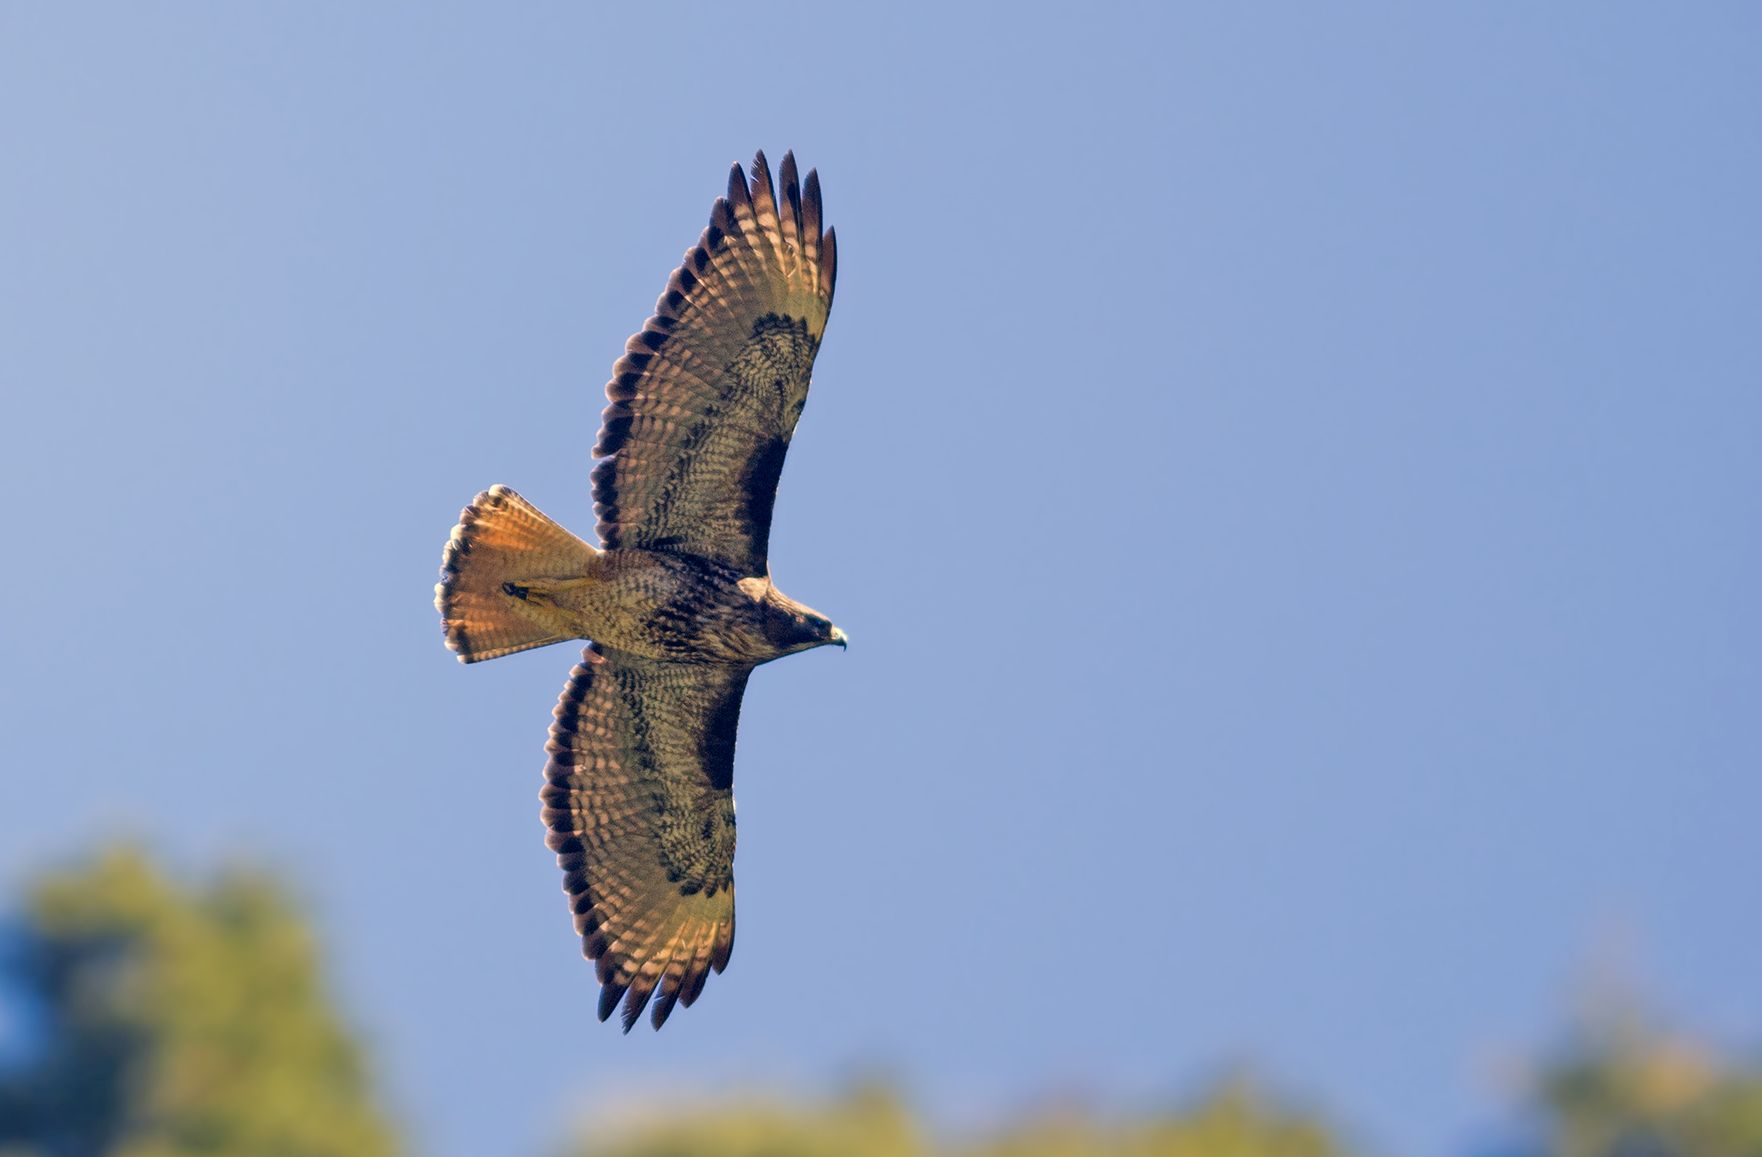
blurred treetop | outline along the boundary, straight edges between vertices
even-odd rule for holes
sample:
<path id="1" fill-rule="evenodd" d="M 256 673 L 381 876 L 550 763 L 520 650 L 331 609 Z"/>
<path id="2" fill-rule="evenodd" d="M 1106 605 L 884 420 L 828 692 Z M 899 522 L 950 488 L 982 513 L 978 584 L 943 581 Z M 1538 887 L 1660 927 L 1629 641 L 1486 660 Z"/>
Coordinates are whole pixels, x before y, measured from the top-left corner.
<path id="1" fill-rule="evenodd" d="M 1118 1120 L 1103 1120 L 1081 1112 L 1034 1114 L 992 1136 L 964 1143 L 934 1143 L 893 1093 L 881 1087 L 865 1087 L 820 1107 L 757 1105 L 703 1108 L 658 1119 L 598 1127 L 588 1122 L 569 1157 L 966 1157 L 1342 1157 L 1347 1153 L 1321 1121 L 1280 1109 L 1244 1081 L 1225 1083 L 1184 1111 Z"/>
<path id="2" fill-rule="evenodd" d="M 1563 1048 L 1543 1065 L 1532 1091 L 1536 1157 L 1762 1157 L 1762 1065 L 1719 1057 L 1706 1047 L 1670 1033 L 1651 1022 L 1637 1004 L 1630 1001 L 1598 1009 L 1573 1033 Z"/>
<path id="3" fill-rule="evenodd" d="M 234 870 L 197 889 L 170 880 L 137 851 L 125 848 L 41 878 L 25 894 L 3 942 L 0 1012 L 22 1013 L 0 1024 L 0 1157 L 385 1157 L 400 1149 L 374 1093 L 360 1051 L 329 1000 L 312 931 L 283 888 L 261 874 Z M 955 1141 L 936 1136 L 885 1086 L 868 1085 L 822 1104 L 760 1098 L 722 1104 L 668 1105 L 663 1116 L 633 1117 L 612 1106 L 607 1117 L 585 1121 L 565 1149 L 569 1157 L 1257 1157 L 1336 1157 L 1365 1152 L 1321 1116 L 1285 1105 L 1244 1081 L 1231 1081 L 1180 1108 L 1129 1117 L 1070 1110 L 1029 1113 L 984 1136 Z M 1497 1157 L 1762 1157 L 1762 1065 L 1725 1058 L 1650 1025 L 1631 1001 L 1600 1008 L 1538 1066 Z"/>
<path id="4" fill-rule="evenodd" d="M 360 1052 L 328 1002 L 310 929 L 282 889 L 261 875 L 232 871 L 201 890 L 185 889 L 164 876 L 135 850 L 114 850 L 85 865 L 45 875 L 30 889 L 9 939 L 6 963 L 13 1002 L 25 1016 L 24 1037 L 5 1051 L 19 1057 L 0 1073 L 0 1153 L 53 1157 L 177 1157 L 200 1154 L 293 1157 L 378 1157 L 398 1151 L 392 1132 L 372 1098 Z"/>

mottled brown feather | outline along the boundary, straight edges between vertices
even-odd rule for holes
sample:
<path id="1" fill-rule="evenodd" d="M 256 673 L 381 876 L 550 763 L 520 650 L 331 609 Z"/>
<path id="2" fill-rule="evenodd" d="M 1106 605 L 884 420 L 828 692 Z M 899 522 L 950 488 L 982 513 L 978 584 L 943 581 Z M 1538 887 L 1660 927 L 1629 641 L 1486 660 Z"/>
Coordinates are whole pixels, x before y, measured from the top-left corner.
<path id="1" fill-rule="evenodd" d="M 823 210 L 817 176 L 810 171 L 805 188 L 798 186 L 793 155 L 784 157 L 781 208 L 763 152 L 755 157 L 750 180 L 734 166 L 726 198 L 715 201 L 709 226 L 673 276 L 645 327 L 629 341 L 608 385 L 593 479 L 599 534 L 603 547 L 681 551 L 717 560 L 752 575 L 766 574 L 769 528 L 778 474 L 809 389 L 812 364 L 824 331 L 835 284 L 833 237 L 820 232 Z"/>
<path id="2" fill-rule="evenodd" d="M 623 1001 L 623 1026 L 628 1032 L 658 989 L 650 1020 L 658 1029 L 678 1002 L 692 1003 L 710 970 L 721 971 L 732 949 L 734 926 L 732 867 L 735 843 L 732 773 L 738 708 L 750 667 L 648 661 L 593 645 L 576 666 L 554 712 L 543 800 L 548 845 L 556 852 L 584 948 L 603 986 L 598 1011 L 602 1021 Z"/>

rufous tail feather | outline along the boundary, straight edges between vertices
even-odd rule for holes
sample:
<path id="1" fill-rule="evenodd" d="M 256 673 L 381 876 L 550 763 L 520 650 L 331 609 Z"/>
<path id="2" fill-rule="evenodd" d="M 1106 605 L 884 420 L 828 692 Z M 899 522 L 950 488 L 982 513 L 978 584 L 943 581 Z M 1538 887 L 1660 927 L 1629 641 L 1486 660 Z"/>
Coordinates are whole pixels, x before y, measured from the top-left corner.
<path id="1" fill-rule="evenodd" d="M 435 604 L 442 617 L 447 646 L 466 664 L 575 638 L 554 605 L 535 593 L 570 580 L 579 581 L 591 574 L 599 552 L 537 509 L 513 490 L 499 484 L 480 494 L 462 512 L 443 553 L 442 577 L 435 589 Z"/>

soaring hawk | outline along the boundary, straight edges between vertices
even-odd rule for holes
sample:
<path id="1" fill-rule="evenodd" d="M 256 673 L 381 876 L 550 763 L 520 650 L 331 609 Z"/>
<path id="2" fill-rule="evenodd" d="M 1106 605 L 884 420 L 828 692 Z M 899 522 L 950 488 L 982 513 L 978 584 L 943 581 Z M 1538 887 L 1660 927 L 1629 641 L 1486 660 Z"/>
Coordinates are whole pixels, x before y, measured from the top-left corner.
<path id="1" fill-rule="evenodd" d="M 590 639 L 554 710 L 541 811 L 587 957 L 596 961 L 602 1022 L 621 1003 L 626 1033 L 653 997 L 651 1021 L 658 1029 L 678 1003 L 692 1005 L 712 970 L 723 971 L 733 945 L 735 816 L 731 787 L 737 725 L 743 690 L 755 665 L 847 638 L 827 618 L 782 594 L 771 581 L 767 557 L 775 490 L 832 303 L 836 269 L 835 233 L 822 229 L 821 192 L 814 171 L 799 183 L 794 157 L 784 156 L 778 197 L 762 151 L 747 178 L 736 164 L 702 234 L 614 368 L 591 472 L 600 548 L 586 544 L 506 486 L 491 487 L 464 509 L 445 549 L 436 598 L 448 647 L 467 663 L 572 639 Z"/>

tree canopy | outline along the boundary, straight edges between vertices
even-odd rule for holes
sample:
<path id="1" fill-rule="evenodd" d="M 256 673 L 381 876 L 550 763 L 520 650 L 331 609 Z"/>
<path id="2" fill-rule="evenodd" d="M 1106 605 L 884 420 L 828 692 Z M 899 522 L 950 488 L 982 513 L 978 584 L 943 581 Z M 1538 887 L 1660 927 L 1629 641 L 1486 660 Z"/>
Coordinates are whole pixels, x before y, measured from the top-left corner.
<path id="1" fill-rule="evenodd" d="M 283 885 L 259 871 L 227 870 L 196 886 L 181 883 L 136 849 L 124 847 L 38 878 L 20 897 L 0 945 L 0 1029 L 0 1157 L 389 1157 L 401 1148 L 357 1042 L 322 980 L 320 953 L 309 922 Z M 867 1084 L 822 1103 L 754 1096 L 718 1104 L 669 1104 L 645 1118 L 617 1106 L 582 1124 L 560 1151 L 567 1157 L 1276 1157 L 1340 1157 L 1373 1151 L 1322 1113 L 1291 1105 L 1248 1081 L 1234 1079 L 1167 1111 L 1123 1115 L 1068 1108 L 1026 1113 L 983 1134 L 952 1138 L 932 1128 L 886 1085 Z M 1534 1068 L 1526 1100 L 1514 1107 L 1508 1157 L 1762 1157 L 1762 1064 L 1718 1053 L 1655 1025 L 1632 1005 L 1611 1005 L 1583 1022 Z"/>
<path id="2" fill-rule="evenodd" d="M 0 1152 L 48 1157 L 172 1157 L 255 1154 L 283 1157 L 378 1157 L 398 1151 L 391 1128 L 375 1101 L 360 1050 L 334 1010 L 320 978 L 318 955 L 309 926 L 281 887 L 255 871 L 225 872 L 204 888 L 187 888 L 171 880 L 136 850 L 119 848 L 80 866 L 45 874 L 30 888 L 11 932 L 7 963 L 11 1001 L 25 1024 L 14 1060 L 0 1077 Z"/>
<path id="3" fill-rule="evenodd" d="M 1534 1157 L 1757 1157 L 1762 1154 L 1762 1065 L 1721 1057 L 1704 1045 L 1665 1030 L 1632 1005 L 1608 1007 L 1587 1019 L 1542 1067 L 1533 1088 L 1532 1110 L 1535 1120 Z"/>

